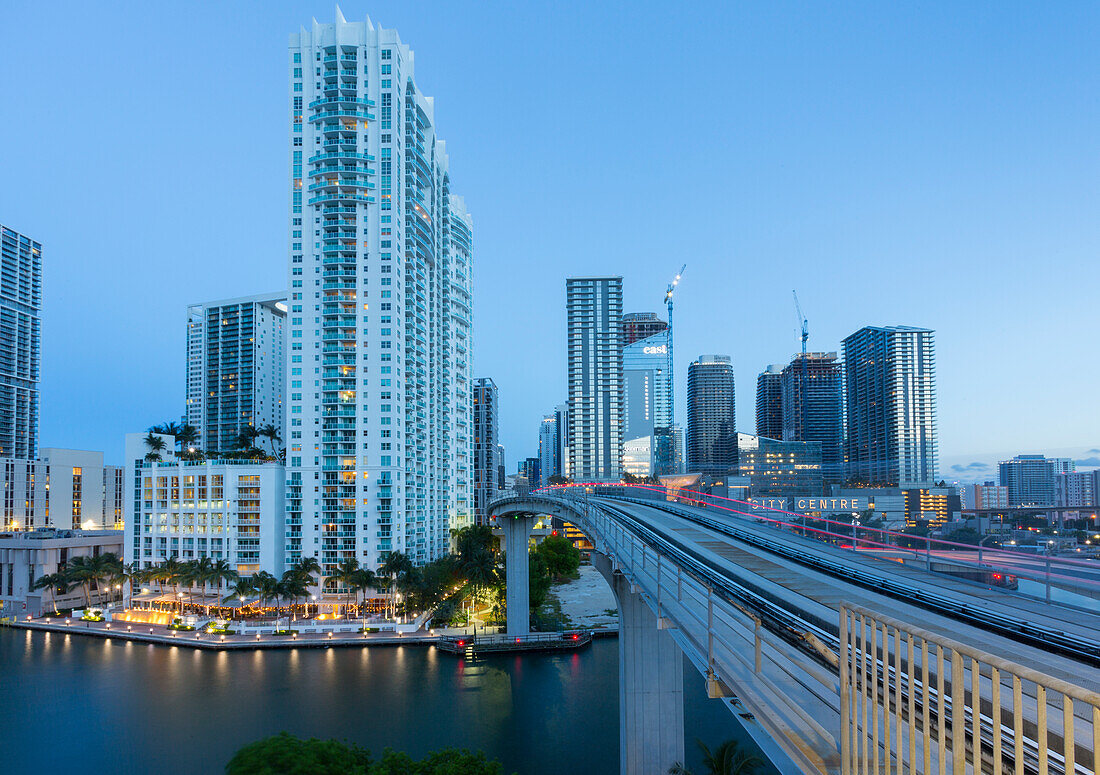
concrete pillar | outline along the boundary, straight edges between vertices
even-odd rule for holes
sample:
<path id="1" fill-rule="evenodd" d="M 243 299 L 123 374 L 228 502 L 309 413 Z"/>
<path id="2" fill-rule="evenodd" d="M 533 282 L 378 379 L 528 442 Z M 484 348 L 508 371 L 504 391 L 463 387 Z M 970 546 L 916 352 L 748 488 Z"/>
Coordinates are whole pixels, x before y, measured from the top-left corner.
<path id="1" fill-rule="evenodd" d="M 608 581 L 618 601 L 619 615 L 620 775 L 637 775 L 666 772 L 676 762 L 684 763 L 683 683 L 683 653 L 667 630 L 659 630 L 657 617 L 640 594 L 631 592 L 629 581 L 620 572 L 614 572 L 607 557 L 594 552 L 592 556 L 594 565 Z"/>
<path id="2" fill-rule="evenodd" d="M 506 557 L 506 580 L 507 634 L 513 636 L 523 636 L 529 634 L 529 611 L 530 607 L 529 590 L 529 540 L 532 533 L 533 518 L 524 515 L 520 516 L 507 515 L 499 518 L 498 522 L 503 532 L 503 546 Z"/>

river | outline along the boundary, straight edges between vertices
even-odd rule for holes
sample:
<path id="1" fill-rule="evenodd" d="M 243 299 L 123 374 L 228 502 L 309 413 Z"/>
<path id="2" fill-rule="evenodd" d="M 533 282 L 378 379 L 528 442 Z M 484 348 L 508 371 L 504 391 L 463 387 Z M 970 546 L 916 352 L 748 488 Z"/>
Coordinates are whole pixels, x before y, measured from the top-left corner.
<path id="1" fill-rule="evenodd" d="M 283 730 L 302 736 L 347 739 L 377 752 L 388 746 L 417 756 L 439 747 L 456 746 L 482 750 L 519 775 L 559 775 L 563 773 L 616 773 L 618 769 L 618 656 L 616 640 L 599 640 L 581 652 L 565 655 L 499 656 L 469 664 L 425 647 L 388 647 L 237 652 L 213 652 L 0 628 L 0 761 L 6 774 L 59 772 L 177 775 L 220 772 L 239 746 Z M 685 662 L 685 718 L 689 764 L 698 764 L 695 737 L 712 746 L 731 737 L 747 739 L 738 722 L 717 700 L 707 700 L 700 674 Z"/>

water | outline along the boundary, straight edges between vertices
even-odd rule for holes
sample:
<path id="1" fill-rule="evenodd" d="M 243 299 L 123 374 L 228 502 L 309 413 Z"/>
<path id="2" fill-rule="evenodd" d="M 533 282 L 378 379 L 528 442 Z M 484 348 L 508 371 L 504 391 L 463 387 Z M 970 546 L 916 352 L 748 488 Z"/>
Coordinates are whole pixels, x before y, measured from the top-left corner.
<path id="1" fill-rule="evenodd" d="M 615 640 L 599 640 L 583 651 L 566 655 L 499 656 L 470 665 L 430 648 L 411 647 L 235 652 L 213 652 L 0 628 L 0 761 L 6 774 L 51 772 L 196 774 L 220 772 L 239 746 L 284 730 L 300 736 L 347 739 L 378 753 L 387 746 L 418 756 L 446 745 L 479 749 L 502 761 L 506 771 L 529 775 L 569 773 L 614 773 L 618 771 L 618 647 Z M 731 737 L 747 739 L 733 715 L 718 702 L 706 699 L 701 676 L 685 662 L 685 722 L 689 764 L 697 764 L 696 736 L 711 746 Z"/>

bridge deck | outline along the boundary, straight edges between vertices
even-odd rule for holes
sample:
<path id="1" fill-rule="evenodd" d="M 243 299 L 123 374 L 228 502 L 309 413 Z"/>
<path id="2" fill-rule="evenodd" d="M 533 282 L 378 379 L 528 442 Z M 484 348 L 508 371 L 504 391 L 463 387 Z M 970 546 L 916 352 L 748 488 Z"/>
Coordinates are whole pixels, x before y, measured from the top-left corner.
<path id="1" fill-rule="evenodd" d="M 775 554 L 670 513 L 617 499 L 610 499 L 605 502 L 627 512 L 664 537 L 705 558 L 733 580 L 773 589 L 773 594 L 826 621 L 835 622 L 841 603 L 854 603 L 950 636 L 1037 670 L 1095 691 L 1100 691 L 1100 672 L 1074 659 L 1044 650 L 836 577 Z M 758 537 L 775 541 L 777 537 L 813 555 L 842 561 L 850 567 L 864 567 L 869 572 L 890 577 L 928 593 L 966 602 L 998 616 L 1095 640 L 1100 632 L 1100 616 L 1044 603 L 1005 590 L 993 589 L 971 582 L 933 574 L 894 562 L 855 555 L 813 540 L 730 516 L 730 525 Z M 715 509 L 694 509 L 677 504 L 677 508 L 690 509 L 710 519 L 724 519 Z"/>

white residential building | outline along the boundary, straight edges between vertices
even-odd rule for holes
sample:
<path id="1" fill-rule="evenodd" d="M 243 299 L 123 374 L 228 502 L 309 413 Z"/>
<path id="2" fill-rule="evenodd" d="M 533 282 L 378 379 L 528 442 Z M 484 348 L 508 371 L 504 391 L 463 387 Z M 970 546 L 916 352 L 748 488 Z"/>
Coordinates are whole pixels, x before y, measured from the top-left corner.
<path id="1" fill-rule="evenodd" d="M 199 430 L 199 446 L 208 453 L 235 450 L 238 435 L 249 426 L 258 429 L 270 424 L 283 432 L 286 367 L 286 328 L 287 292 L 281 292 L 190 305 L 187 314 L 187 364 L 186 419 Z"/>
<path id="2" fill-rule="evenodd" d="M 291 36 L 288 54 L 289 279 L 288 470 L 285 562 L 316 555 L 326 574 L 352 557 L 374 568 L 392 551 L 401 551 L 420 564 L 447 553 L 451 527 L 470 519 L 470 355 L 472 222 L 461 198 L 452 193 L 446 146 L 436 135 L 433 100 L 420 91 L 413 78 L 413 54 L 394 30 L 377 27 L 368 20 L 348 23 L 337 9 L 335 24 L 312 23 Z"/>
<path id="3" fill-rule="evenodd" d="M 40 356 L 40 326 L 42 259 L 42 246 L 38 242 L 0 224 L 0 456 L 33 461 L 37 454 Z"/>
<path id="4" fill-rule="evenodd" d="M 130 483 L 130 494 L 127 498 L 125 560 L 143 567 L 161 563 L 172 556 L 184 561 L 204 557 L 228 560 L 242 576 L 249 576 L 262 569 L 279 576 L 283 570 L 285 468 L 282 464 L 211 460 L 196 462 L 174 459 L 166 461 L 146 461 L 145 433 L 126 434 L 126 481 Z"/>
<path id="5" fill-rule="evenodd" d="M 3 494 L 1 526 L 6 530 L 63 529 L 121 529 L 123 521 L 123 471 L 121 467 L 104 465 L 102 452 L 53 448 L 42 448 L 38 459 L 0 458 L 0 484 Z"/>

